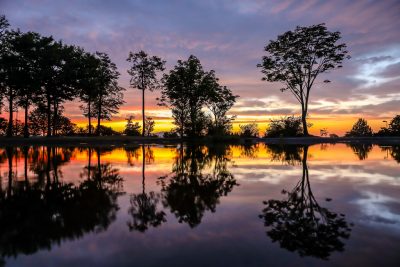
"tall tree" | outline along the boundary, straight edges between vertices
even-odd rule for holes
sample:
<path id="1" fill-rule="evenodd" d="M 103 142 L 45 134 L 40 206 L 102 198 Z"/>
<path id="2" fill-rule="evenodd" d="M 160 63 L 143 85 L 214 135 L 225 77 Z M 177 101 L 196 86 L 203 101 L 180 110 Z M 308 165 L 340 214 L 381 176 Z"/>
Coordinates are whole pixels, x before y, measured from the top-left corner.
<path id="1" fill-rule="evenodd" d="M 79 52 L 76 47 L 64 45 L 61 41 L 56 42 L 52 37 L 46 37 L 42 40 L 43 44 L 39 52 L 39 63 L 41 75 L 41 83 L 42 93 L 45 104 L 48 123 L 47 124 L 47 136 L 56 135 L 56 125 L 59 112 L 62 108 L 65 101 L 71 100 L 78 94 L 77 85 L 78 87 L 77 81 L 79 69 Z"/>
<path id="2" fill-rule="evenodd" d="M 79 89 L 79 94 L 80 100 L 85 104 L 80 106 L 84 113 L 84 116 L 88 118 L 88 134 L 91 135 L 92 131 L 91 119 L 93 116 L 92 108 L 94 100 L 95 100 L 99 83 L 98 79 L 101 74 L 101 67 L 100 69 L 101 61 L 95 55 L 88 53 L 82 53 L 81 58 L 80 70 Z"/>
<path id="3" fill-rule="evenodd" d="M 4 94 L 5 88 L 5 75 L 4 68 L 5 70 L 4 61 L 4 55 L 7 51 L 8 42 L 6 41 L 8 40 L 7 35 L 7 30 L 9 26 L 9 24 L 5 16 L 1 14 L 0 19 L 0 113 L 3 106 L 3 102 L 2 102 Z"/>
<path id="4" fill-rule="evenodd" d="M 262 63 L 257 65 L 261 70 L 264 75 L 263 80 L 271 82 L 280 82 L 285 85 L 280 91 L 290 91 L 301 105 L 301 111 L 304 135 L 308 136 L 307 122 L 308 106 L 311 89 L 316 79 L 320 74 L 336 68 L 341 68 L 343 60 L 350 57 L 344 43 L 337 44 L 341 37 L 340 31 L 332 32 L 327 30 L 325 24 L 319 24 L 306 27 L 302 27 L 298 26 L 294 31 L 290 31 L 278 36 L 277 40 L 271 41 L 264 49 L 267 55 L 262 58 Z M 323 82 L 330 82 L 326 80 Z"/>
<path id="5" fill-rule="evenodd" d="M 117 81 L 120 74 L 117 70 L 116 66 L 110 59 L 108 55 L 104 53 L 96 52 L 96 57 L 101 61 L 97 78 L 98 82 L 96 93 L 96 97 L 93 103 L 93 113 L 97 118 L 97 125 L 96 134 L 100 136 L 101 124 L 101 120 L 110 120 L 112 116 L 117 113 L 120 106 L 124 103 L 123 98 L 123 91 L 126 90 L 118 85 Z"/>
<path id="6" fill-rule="evenodd" d="M 142 136 L 145 136 L 146 123 L 145 116 L 145 90 L 149 90 L 152 91 L 160 87 L 160 80 L 157 76 L 158 72 L 162 72 L 166 68 L 164 68 L 166 61 L 164 61 L 160 58 L 156 56 L 149 56 L 145 51 L 139 51 L 138 53 L 134 53 L 130 52 L 127 61 L 132 63 L 132 65 L 128 72 L 131 77 L 130 82 L 131 87 L 142 91 Z"/>
<path id="7" fill-rule="evenodd" d="M 174 68 L 169 73 L 164 75 L 163 80 L 164 85 L 162 90 L 162 94 L 160 100 L 160 105 L 168 106 L 172 108 L 172 115 L 182 138 L 185 135 L 191 137 L 203 135 L 206 128 L 207 118 L 203 110 L 203 108 L 210 95 L 210 91 L 215 90 L 218 85 L 214 70 L 208 72 L 204 71 L 199 59 L 192 55 L 185 61 L 179 60 Z"/>
<path id="8" fill-rule="evenodd" d="M 14 121 L 13 114 L 16 108 L 16 104 L 18 93 L 18 89 L 20 85 L 21 66 L 22 62 L 19 59 L 18 51 L 16 51 L 15 46 L 16 41 L 19 37 L 21 35 L 20 31 L 6 31 L 3 38 L 3 44 L 1 58 L 1 66 L 2 90 L 2 94 L 7 101 L 8 105 L 8 109 L 9 117 L 7 131 L 7 137 L 11 137 L 13 134 L 13 125 Z"/>
<path id="9" fill-rule="evenodd" d="M 29 121 L 28 114 L 30 106 L 35 102 L 41 102 L 40 93 L 40 77 L 38 62 L 38 57 L 37 52 L 41 47 L 40 41 L 41 37 L 38 33 L 30 32 L 25 33 L 15 32 L 17 38 L 13 38 L 12 44 L 12 48 L 15 54 L 13 60 L 18 66 L 15 84 L 17 92 L 17 105 L 24 109 L 24 123 L 23 134 L 26 139 L 29 135 Z"/>

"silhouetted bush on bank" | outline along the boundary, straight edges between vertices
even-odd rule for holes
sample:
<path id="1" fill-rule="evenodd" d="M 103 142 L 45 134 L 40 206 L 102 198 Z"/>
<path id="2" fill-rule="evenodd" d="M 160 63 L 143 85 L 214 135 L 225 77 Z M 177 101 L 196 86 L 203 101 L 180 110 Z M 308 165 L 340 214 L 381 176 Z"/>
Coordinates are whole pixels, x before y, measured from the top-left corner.
<path id="1" fill-rule="evenodd" d="M 265 137 L 295 137 L 302 136 L 303 134 L 303 130 L 301 117 L 289 116 L 276 120 L 271 120 L 271 122 L 268 127 L 265 134 Z"/>

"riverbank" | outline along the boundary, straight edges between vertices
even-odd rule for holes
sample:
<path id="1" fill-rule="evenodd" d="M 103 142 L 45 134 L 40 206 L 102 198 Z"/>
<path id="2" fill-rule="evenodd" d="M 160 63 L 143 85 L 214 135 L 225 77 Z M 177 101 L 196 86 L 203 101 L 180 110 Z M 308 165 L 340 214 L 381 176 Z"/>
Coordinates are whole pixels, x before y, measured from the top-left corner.
<path id="1" fill-rule="evenodd" d="M 235 136 L 231 137 L 213 138 L 209 137 L 194 139 L 147 137 L 113 136 L 103 136 L 99 137 L 32 137 L 28 138 L 16 137 L 9 138 L 5 137 L 0 137 L 0 146 L 6 146 L 10 145 L 15 146 L 22 145 L 41 145 L 64 146 L 121 146 L 145 144 L 162 144 L 166 145 L 170 144 L 187 143 L 209 144 L 210 143 L 245 144 L 259 143 L 272 144 L 310 145 L 329 143 L 333 144 L 338 143 L 370 144 L 391 145 L 400 145 L 400 137 L 340 137 L 336 138 L 316 137 L 275 138 L 244 138 Z"/>

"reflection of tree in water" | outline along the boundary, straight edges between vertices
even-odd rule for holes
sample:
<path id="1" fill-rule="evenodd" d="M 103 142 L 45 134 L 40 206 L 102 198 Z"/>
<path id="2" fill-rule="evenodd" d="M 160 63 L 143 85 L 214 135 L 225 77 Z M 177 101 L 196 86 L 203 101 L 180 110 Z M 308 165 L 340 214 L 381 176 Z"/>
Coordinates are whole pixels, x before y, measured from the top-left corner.
<path id="1" fill-rule="evenodd" d="M 398 145 L 394 145 L 392 146 L 381 146 L 381 148 L 382 150 L 387 152 L 390 153 L 391 157 L 398 163 L 400 163 L 400 146 Z"/>
<path id="2" fill-rule="evenodd" d="M 303 147 L 294 145 L 286 145 L 270 144 L 266 146 L 267 153 L 271 155 L 271 161 L 278 161 L 286 163 L 290 165 L 296 165 L 301 163 L 301 155 L 300 155 L 303 150 Z"/>
<path id="3" fill-rule="evenodd" d="M 160 202 L 161 196 L 159 193 L 152 192 L 146 193 L 145 190 L 145 168 L 146 164 L 150 164 L 154 162 L 154 154 L 150 146 L 142 145 L 142 192 L 138 194 L 132 194 L 130 201 L 131 205 L 128 212 L 132 217 L 132 221 L 128 221 L 128 226 L 130 230 L 135 230 L 141 232 L 145 232 L 150 226 L 155 227 L 159 226 L 166 221 L 164 211 L 159 211 L 158 208 Z"/>
<path id="4" fill-rule="evenodd" d="M 335 251 L 344 251 L 344 245 L 343 240 L 349 238 L 352 224 L 348 225 L 343 214 L 338 215 L 319 205 L 314 196 L 311 189 L 307 164 L 307 159 L 308 147 L 303 147 L 303 157 L 302 161 L 303 169 L 303 173 L 302 178 L 291 192 L 285 191 L 281 192 L 288 197 L 284 200 L 276 200 L 272 199 L 264 202 L 265 208 L 260 216 L 264 221 L 265 226 L 268 228 L 267 235 L 271 238 L 273 242 L 278 241 L 282 247 L 290 251 L 297 251 L 300 256 L 311 256 L 327 260 L 331 253 Z"/>
<path id="5" fill-rule="evenodd" d="M 140 147 L 138 146 L 126 146 L 128 147 L 124 147 L 124 148 L 126 155 L 128 163 L 130 166 L 134 166 L 134 161 L 132 160 L 138 160 L 139 156 L 140 156 L 139 151 L 140 151 Z"/>
<path id="6" fill-rule="evenodd" d="M 39 179 L 34 182 L 25 181 L 19 182 L 9 182 L 13 189 L 0 190 L 0 257 L 15 257 L 19 254 L 31 254 L 41 249 L 50 249 L 53 244 L 82 237 L 85 233 L 105 230 L 115 218 L 117 209 L 117 196 L 120 192 L 116 190 L 121 180 L 117 170 L 108 165 L 97 167 L 100 172 L 88 177 L 78 185 L 60 182 L 56 179 L 60 158 L 53 148 L 41 150 L 41 148 L 24 149 L 24 163 L 29 154 L 35 160 L 36 150 L 45 151 L 46 155 L 38 157 L 45 160 L 40 162 L 32 162 L 33 169 L 53 173 L 53 179 L 46 179 L 43 184 Z M 8 155 L 11 163 L 14 155 L 9 151 Z M 51 177 L 50 173 L 45 173 L 44 177 Z M 90 165 L 84 171 L 92 169 Z M 40 163 L 45 166 L 39 167 Z"/>
<path id="7" fill-rule="evenodd" d="M 179 222 L 185 222 L 191 227 L 197 226 L 201 221 L 205 211 L 209 210 L 215 212 L 220 196 L 226 196 L 237 184 L 232 174 L 228 171 L 227 164 L 229 160 L 227 156 L 228 150 L 226 146 L 220 146 L 216 145 L 209 148 L 189 145 L 185 149 L 181 147 L 173 165 L 173 171 L 170 177 L 160 177 L 164 199 L 163 203 L 165 207 L 169 207 L 172 213 L 178 218 Z M 212 167 L 212 172 L 209 174 L 203 174 L 205 167 Z"/>
<path id="8" fill-rule="evenodd" d="M 372 144 L 365 144 L 359 143 L 361 144 L 353 143 L 351 144 L 347 144 L 348 147 L 350 147 L 360 160 L 364 160 L 368 158 L 368 155 L 371 150 L 372 150 L 373 146 Z"/>
<path id="9" fill-rule="evenodd" d="M 241 157 L 252 158 L 257 158 L 257 154 L 259 150 L 259 144 L 245 143 L 244 144 L 239 146 L 240 154 Z"/>

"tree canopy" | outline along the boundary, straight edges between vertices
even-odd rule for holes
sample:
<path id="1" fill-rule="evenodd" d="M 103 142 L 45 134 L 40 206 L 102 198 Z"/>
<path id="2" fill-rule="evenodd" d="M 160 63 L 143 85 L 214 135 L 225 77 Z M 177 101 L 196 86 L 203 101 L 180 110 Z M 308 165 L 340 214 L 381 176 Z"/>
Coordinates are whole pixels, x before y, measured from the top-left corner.
<path id="1" fill-rule="evenodd" d="M 160 105 L 169 106 L 172 110 L 172 115 L 175 124 L 180 135 L 192 137 L 205 135 L 207 132 L 207 126 L 212 119 L 205 113 L 204 108 L 209 107 L 214 116 L 214 126 L 226 128 L 230 121 L 226 116 L 226 112 L 231 108 L 236 98 L 228 88 L 220 86 L 214 71 L 205 71 L 197 57 L 192 55 L 185 61 L 179 60 L 174 68 L 169 73 L 164 75 L 163 80 L 164 85 L 160 101 Z"/>
<path id="2" fill-rule="evenodd" d="M 298 26 L 294 31 L 288 31 L 283 34 L 278 36 L 277 40 L 271 40 L 264 49 L 267 54 L 262 59 L 262 63 L 257 65 L 265 76 L 261 79 L 271 82 L 279 82 L 284 84 L 282 91 L 290 91 L 301 105 L 301 112 L 304 135 L 308 135 L 307 123 L 308 107 L 311 89 L 319 75 L 335 68 L 341 68 L 344 59 L 349 58 L 345 43 L 336 43 L 341 39 L 341 35 L 339 31 L 333 32 L 329 31 L 324 24 L 311 25 L 313 26 L 303 27 Z M 330 82 L 326 80 L 323 82 Z"/>
<path id="3" fill-rule="evenodd" d="M 142 50 L 136 53 L 130 52 L 127 61 L 131 63 L 132 65 L 128 72 L 131 77 L 130 82 L 131 87 L 142 90 L 142 136 L 145 136 L 146 125 L 145 112 L 145 90 L 152 90 L 160 88 L 161 84 L 160 80 L 157 74 L 160 72 L 164 71 L 166 62 L 160 58 L 156 56 L 150 56 Z"/>
<path id="4" fill-rule="evenodd" d="M 359 118 L 357 122 L 353 125 L 352 129 L 348 132 L 346 134 L 347 137 L 369 137 L 373 135 L 372 129 L 371 128 L 368 124 L 366 120 L 362 118 Z"/>

